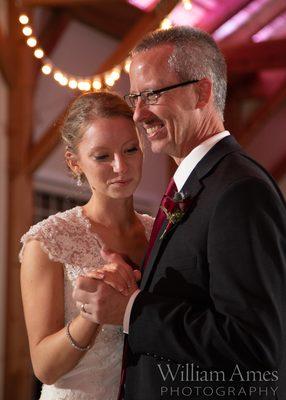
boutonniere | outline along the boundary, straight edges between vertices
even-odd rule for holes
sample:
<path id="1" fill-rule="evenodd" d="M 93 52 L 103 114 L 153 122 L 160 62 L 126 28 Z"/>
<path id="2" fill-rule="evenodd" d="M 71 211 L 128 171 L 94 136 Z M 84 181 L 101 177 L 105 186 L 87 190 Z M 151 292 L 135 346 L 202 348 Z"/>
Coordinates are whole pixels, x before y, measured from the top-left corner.
<path id="1" fill-rule="evenodd" d="M 161 236 L 160 235 L 160 240 L 163 239 L 163 238 L 170 228 L 176 224 L 182 219 L 185 214 L 187 207 L 189 203 L 190 199 L 184 192 L 175 192 L 173 198 L 167 196 L 168 200 L 168 208 L 162 205 L 160 207 L 164 213 L 168 222 L 166 227 Z"/>

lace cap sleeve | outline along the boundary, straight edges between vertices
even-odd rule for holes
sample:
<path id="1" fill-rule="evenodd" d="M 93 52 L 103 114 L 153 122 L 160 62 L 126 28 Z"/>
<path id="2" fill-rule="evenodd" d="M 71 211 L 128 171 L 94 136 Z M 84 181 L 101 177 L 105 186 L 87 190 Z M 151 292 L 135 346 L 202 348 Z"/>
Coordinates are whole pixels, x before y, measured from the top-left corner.
<path id="1" fill-rule="evenodd" d="M 22 262 L 26 244 L 31 240 L 38 240 L 41 244 L 43 251 L 48 255 L 50 260 L 64 263 L 66 259 L 69 246 L 69 239 L 73 231 L 77 229 L 77 227 L 73 226 L 72 213 L 73 209 L 53 215 L 31 227 L 28 232 L 23 235 L 21 239 L 22 248 L 19 254 L 19 260 Z"/>
<path id="2" fill-rule="evenodd" d="M 155 218 L 152 217 L 146 214 L 139 214 L 139 216 L 145 229 L 146 237 L 148 240 L 149 241 L 151 235 L 152 229 L 154 222 Z"/>

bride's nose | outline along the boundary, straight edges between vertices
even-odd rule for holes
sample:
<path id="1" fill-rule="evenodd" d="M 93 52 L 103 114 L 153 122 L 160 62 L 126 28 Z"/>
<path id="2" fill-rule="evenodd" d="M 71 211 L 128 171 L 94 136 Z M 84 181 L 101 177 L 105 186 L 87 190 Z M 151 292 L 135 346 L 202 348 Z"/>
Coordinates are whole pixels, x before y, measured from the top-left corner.
<path id="1" fill-rule="evenodd" d="M 113 161 L 112 165 L 113 169 L 114 172 L 118 173 L 122 173 L 126 172 L 126 171 L 128 167 L 126 161 L 122 155 L 115 155 Z"/>

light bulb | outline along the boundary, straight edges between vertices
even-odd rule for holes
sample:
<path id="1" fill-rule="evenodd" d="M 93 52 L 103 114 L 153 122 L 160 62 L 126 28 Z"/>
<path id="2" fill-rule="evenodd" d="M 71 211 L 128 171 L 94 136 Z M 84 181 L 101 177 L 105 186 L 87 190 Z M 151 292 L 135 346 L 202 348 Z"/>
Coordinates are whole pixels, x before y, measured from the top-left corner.
<path id="1" fill-rule="evenodd" d="M 34 52 L 34 56 L 39 59 L 43 58 L 44 54 L 43 50 L 41 48 L 37 48 Z"/>
<path id="2" fill-rule="evenodd" d="M 106 74 L 104 79 L 106 84 L 111 87 L 113 86 L 115 82 L 111 75 L 112 74 Z"/>
<path id="3" fill-rule="evenodd" d="M 60 82 L 61 78 L 62 80 L 63 74 L 61 72 L 57 71 L 56 73 L 55 71 L 54 78 L 55 80 L 59 82 Z"/>
<path id="4" fill-rule="evenodd" d="M 188 11 L 192 9 L 192 5 L 190 0 L 183 0 L 183 5 L 185 10 Z"/>
<path id="5" fill-rule="evenodd" d="M 160 27 L 161 29 L 166 30 L 172 27 L 172 23 L 170 19 L 168 18 L 164 18 L 160 25 Z"/>
<path id="6" fill-rule="evenodd" d="M 100 90 L 102 88 L 102 84 L 100 80 L 98 79 L 94 79 L 92 85 L 95 90 Z"/>
<path id="7" fill-rule="evenodd" d="M 19 22 L 24 25 L 28 23 L 29 21 L 29 19 L 27 15 L 23 14 L 19 16 Z"/>
<path id="8" fill-rule="evenodd" d="M 74 79 L 70 79 L 68 83 L 68 86 L 72 89 L 76 89 L 78 86 L 78 84 L 76 80 Z"/>
<path id="9" fill-rule="evenodd" d="M 79 90 L 84 91 L 89 91 L 91 89 L 91 85 L 89 81 L 82 81 L 84 80 L 78 82 L 78 86 Z"/>
<path id="10" fill-rule="evenodd" d="M 45 75 L 49 75 L 51 73 L 52 69 L 50 65 L 46 64 L 42 66 L 42 71 Z"/>
<path id="11" fill-rule="evenodd" d="M 129 57 L 125 62 L 124 69 L 126 73 L 129 73 L 130 69 L 131 60 Z"/>
<path id="12" fill-rule="evenodd" d="M 60 85 L 65 86 L 68 84 L 68 80 L 66 76 L 65 78 L 64 74 L 59 80 Z"/>
<path id="13" fill-rule="evenodd" d="M 29 47 L 35 47 L 37 45 L 37 41 L 35 37 L 30 37 L 27 39 L 27 43 Z"/>
<path id="14" fill-rule="evenodd" d="M 32 33 L 32 28 L 30 26 L 27 26 L 23 27 L 22 31 L 25 36 L 30 36 Z"/>
<path id="15" fill-rule="evenodd" d="M 118 68 L 114 68 L 111 73 L 111 78 L 115 81 L 119 79 L 120 77 L 120 69 Z"/>

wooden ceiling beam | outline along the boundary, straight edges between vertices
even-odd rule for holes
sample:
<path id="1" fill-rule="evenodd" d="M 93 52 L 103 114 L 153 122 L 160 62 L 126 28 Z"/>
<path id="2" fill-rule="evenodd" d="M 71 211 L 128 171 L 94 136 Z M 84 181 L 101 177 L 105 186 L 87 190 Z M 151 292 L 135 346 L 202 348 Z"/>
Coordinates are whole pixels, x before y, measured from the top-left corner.
<path id="1" fill-rule="evenodd" d="M 51 15 L 46 23 L 41 30 L 40 36 L 39 37 L 39 41 L 41 45 L 44 49 L 46 55 L 50 55 L 53 50 L 70 22 L 70 18 L 68 14 L 65 9 L 56 9 Z"/>
<path id="2" fill-rule="evenodd" d="M 252 15 L 241 25 L 229 35 L 220 41 L 220 45 L 223 47 L 230 46 L 237 44 L 241 44 L 247 41 L 249 41 L 252 36 L 286 10 L 286 4 L 285 0 L 269 0 L 265 4 L 258 8 L 256 12 Z"/>
<path id="3" fill-rule="evenodd" d="M 58 118 L 56 123 L 51 125 L 51 126 L 31 148 L 29 154 L 25 170 L 26 170 L 29 175 L 36 171 L 53 150 L 60 142 L 61 138 L 60 137 L 59 129 L 59 125 L 62 120 L 64 116 L 64 112 Z"/>
<path id="4" fill-rule="evenodd" d="M 65 7 L 75 5 L 79 6 L 90 5 L 94 4 L 97 2 L 101 2 L 104 0 L 22 0 L 20 4 L 24 7 L 30 7 L 39 6 L 44 7 L 42 6 L 51 7 Z"/>
<path id="5" fill-rule="evenodd" d="M 265 69 L 282 68 L 286 68 L 286 52 L 281 49 L 286 49 L 286 39 L 278 39 L 276 40 L 272 40 L 256 43 L 252 42 L 241 46 L 235 46 L 230 48 L 222 49 L 227 62 L 229 74 L 245 74 L 259 71 Z"/>
<path id="6" fill-rule="evenodd" d="M 105 3 L 96 3 L 91 6 L 80 7 L 76 6 L 70 7 L 67 9 L 72 17 L 89 26 L 113 37 L 117 40 L 122 40 L 128 33 L 132 26 L 136 24 L 145 12 L 130 4 L 125 0 L 117 0 L 117 4 L 116 7 L 107 7 Z"/>
<path id="7" fill-rule="evenodd" d="M 198 27 L 210 33 L 212 33 L 223 24 L 251 2 L 253 0 L 233 0 L 225 2 L 221 1 L 217 3 L 213 12 L 210 9 L 209 11 L 199 24 Z"/>
<path id="8" fill-rule="evenodd" d="M 180 0 L 161 0 L 161 1 L 152 12 L 145 14 L 126 36 L 115 51 L 100 67 L 94 74 L 101 73 L 120 63 L 124 60 L 140 38 L 148 32 L 157 28 L 161 20 L 170 13 Z M 60 141 L 60 136 L 57 127 L 62 119 L 64 114 L 61 114 L 52 125 L 52 126 L 32 148 L 29 155 L 26 168 L 30 173 L 34 172 L 44 161 Z"/>
<path id="9" fill-rule="evenodd" d="M 9 42 L 0 25 L 0 71 L 2 74 L 6 82 L 10 87 L 12 86 L 13 78 L 14 73 L 13 75 L 14 66 L 12 61 L 12 57 L 9 44 Z"/>
<path id="10" fill-rule="evenodd" d="M 120 43 L 118 47 L 114 52 L 100 67 L 96 73 L 101 73 L 107 70 L 120 63 L 127 57 L 129 53 L 142 36 L 153 30 L 157 28 L 162 20 L 168 15 L 179 2 L 181 0 L 161 0 L 155 8 L 150 12 L 145 14 L 123 39 Z"/>

